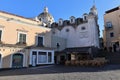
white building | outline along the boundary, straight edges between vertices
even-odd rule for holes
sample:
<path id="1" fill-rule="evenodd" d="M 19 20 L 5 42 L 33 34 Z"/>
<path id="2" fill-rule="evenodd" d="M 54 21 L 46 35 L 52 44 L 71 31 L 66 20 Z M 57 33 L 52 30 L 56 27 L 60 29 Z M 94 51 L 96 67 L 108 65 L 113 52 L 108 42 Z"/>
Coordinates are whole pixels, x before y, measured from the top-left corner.
<path id="1" fill-rule="evenodd" d="M 54 18 L 48 12 L 48 8 L 45 7 L 44 10 L 44 12 L 40 14 L 37 18 L 38 20 L 43 21 L 44 25 L 51 28 L 52 40 L 51 41 L 51 47 L 56 49 L 56 55 L 55 60 L 56 58 L 57 62 L 63 62 L 67 59 L 72 60 L 76 59 L 76 57 L 75 55 L 80 55 L 77 58 L 78 59 L 81 54 L 91 54 L 91 56 L 95 55 L 97 52 L 98 47 L 99 49 L 99 32 L 98 17 L 98 13 L 96 8 L 95 5 L 90 9 L 90 12 L 88 14 L 86 13 L 83 14 L 82 18 L 76 18 L 73 16 L 71 16 L 69 20 L 63 20 L 61 17 L 58 22 L 54 22 Z M 74 55 L 75 52 L 76 54 Z M 51 23 L 51 27 L 50 25 Z"/>
<path id="2" fill-rule="evenodd" d="M 57 24 L 57 22 L 53 23 L 51 27 L 52 27 L 52 32 L 54 37 L 53 41 L 54 41 L 52 46 L 56 46 L 57 50 L 55 51 L 57 51 L 56 55 L 58 56 L 56 57 L 58 61 L 63 61 L 67 59 L 68 58 L 67 55 L 66 54 L 71 54 L 69 55 L 68 56 L 71 56 L 71 60 L 72 58 L 72 52 L 73 54 L 75 53 L 80 54 L 84 53 L 83 54 L 87 53 L 92 55 L 92 56 L 96 54 L 98 52 L 96 52 L 99 47 L 99 30 L 98 19 L 98 15 L 97 10 L 95 6 L 93 6 L 90 10 L 89 14 L 85 13 L 82 18 L 76 18 L 73 16 L 71 16 L 69 20 L 63 20 L 61 17 L 58 22 Z"/>

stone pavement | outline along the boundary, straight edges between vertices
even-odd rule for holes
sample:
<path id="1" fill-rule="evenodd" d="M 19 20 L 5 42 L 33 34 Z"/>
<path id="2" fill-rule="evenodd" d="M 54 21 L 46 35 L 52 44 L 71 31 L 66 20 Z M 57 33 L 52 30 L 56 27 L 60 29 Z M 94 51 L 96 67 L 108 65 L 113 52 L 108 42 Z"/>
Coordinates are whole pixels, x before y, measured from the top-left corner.
<path id="1" fill-rule="evenodd" d="M 42 67 L 31 68 L 25 69 L 12 70 L 0 71 L 0 80 L 120 80 L 120 65 L 108 65 L 104 67 L 95 68 L 83 67 L 74 67 L 58 66 Z"/>

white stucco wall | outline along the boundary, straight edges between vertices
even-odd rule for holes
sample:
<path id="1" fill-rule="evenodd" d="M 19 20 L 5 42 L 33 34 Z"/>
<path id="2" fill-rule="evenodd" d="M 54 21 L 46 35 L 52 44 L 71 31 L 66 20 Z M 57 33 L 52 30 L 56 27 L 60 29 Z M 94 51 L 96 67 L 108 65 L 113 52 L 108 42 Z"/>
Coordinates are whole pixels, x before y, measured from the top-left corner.
<path id="1" fill-rule="evenodd" d="M 94 46 L 99 48 L 99 39 L 98 28 L 97 30 L 98 27 L 95 21 L 94 16 L 89 16 L 88 23 L 90 34 L 89 32 L 91 39 L 90 38 L 91 42 L 91 46 Z"/>
<path id="2" fill-rule="evenodd" d="M 61 29 L 63 30 L 58 30 L 56 27 L 55 32 L 55 34 L 53 35 L 66 39 L 66 46 L 67 48 L 72 47 L 85 47 L 92 46 L 99 47 L 99 40 L 98 31 L 97 27 L 98 27 L 94 18 L 94 16 L 90 16 L 88 17 L 88 21 L 89 22 L 78 25 L 75 29 L 74 26 L 65 26 Z M 85 30 L 80 29 L 83 27 L 85 27 Z M 65 31 L 68 29 L 70 31 Z"/>
<path id="3" fill-rule="evenodd" d="M 65 49 L 66 47 L 66 40 L 67 39 L 63 38 L 53 35 L 52 38 L 51 43 L 51 47 L 54 48 L 55 51 L 60 51 Z M 59 48 L 57 48 L 57 43 L 59 43 Z"/>

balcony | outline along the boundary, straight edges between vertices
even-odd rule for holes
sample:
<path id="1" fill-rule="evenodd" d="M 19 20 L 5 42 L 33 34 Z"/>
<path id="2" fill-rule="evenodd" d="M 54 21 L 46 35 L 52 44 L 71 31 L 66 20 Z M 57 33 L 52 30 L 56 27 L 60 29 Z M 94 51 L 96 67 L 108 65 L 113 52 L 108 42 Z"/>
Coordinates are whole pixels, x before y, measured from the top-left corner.
<path id="1" fill-rule="evenodd" d="M 25 42 L 17 42 L 16 45 L 21 46 L 27 46 L 27 43 Z"/>

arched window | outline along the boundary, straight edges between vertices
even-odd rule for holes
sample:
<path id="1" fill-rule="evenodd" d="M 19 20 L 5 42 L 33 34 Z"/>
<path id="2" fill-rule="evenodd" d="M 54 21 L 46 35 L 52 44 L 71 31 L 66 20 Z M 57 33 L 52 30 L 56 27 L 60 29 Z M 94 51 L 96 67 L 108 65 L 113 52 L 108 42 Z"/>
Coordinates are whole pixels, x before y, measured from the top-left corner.
<path id="1" fill-rule="evenodd" d="M 61 20 L 59 20 L 59 24 L 60 26 L 63 25 L 63 21 Z"/>
<path id="2" fill-rule="evenodd" d="M 71 23 L 75 22 L 73 21 L 75 20 L 71 19 Z"/>
<path id="3" fill-rule="evenodd" d="M 59 21 L 59 25 L 63 24 L 61 23 L 63 22 Z"/>
<path id="4" fill-rule="evenodd" d="M 86 21 L 87 21 L 87 17 L 88 15 L 89 14 L 85 13 L 83 15 L 83 20 Z"/>
<path id="5" fill-rule="evenodd" d="M 67 32 L 71 31 L 67 28 L 66 31 Z"/>
<path id="6" fill-rule="evenodd" d="M 76 17 L 72 16 L 70 18 L 70 23 L 74 24 L 75 22 L 75 18 Z"/>
<path id="7" fill-rule="evenodd" d="M 64 25 L 63 24 L 63 19 L 60 18 L 58 24 L 60 26 Z"/>
<path id="8" fill-rule="evenodd" d="M 87 28 L 83 26 L 82 28 L 81 26 L 81 30 L 85 30 Z"/>
<path id="9" fill-rule="evenodd" d="M 84 20 L 87 20 L 87 18 L 88 17 L 84 16 Z"/>
<path id="10" fill-rule="evenodd" d="M 23 54 L 19 53 L 15 53 L 14 55 L 13 53 L 12 60 L 12 68 L 19 68 L 23 67 Z"/>

